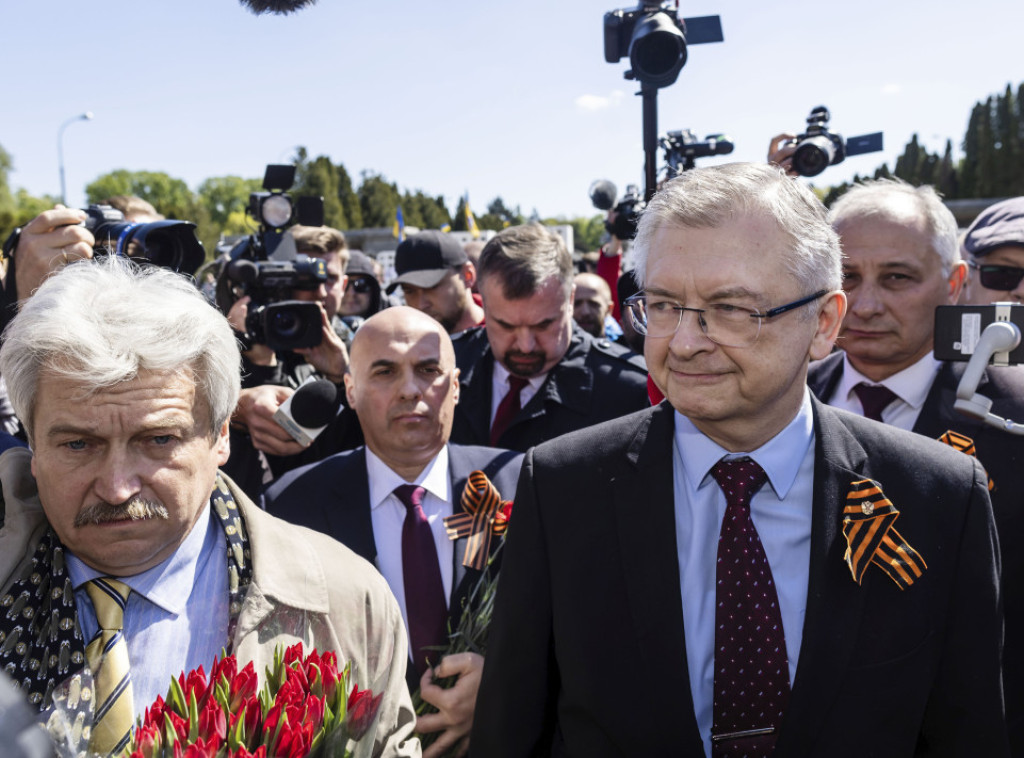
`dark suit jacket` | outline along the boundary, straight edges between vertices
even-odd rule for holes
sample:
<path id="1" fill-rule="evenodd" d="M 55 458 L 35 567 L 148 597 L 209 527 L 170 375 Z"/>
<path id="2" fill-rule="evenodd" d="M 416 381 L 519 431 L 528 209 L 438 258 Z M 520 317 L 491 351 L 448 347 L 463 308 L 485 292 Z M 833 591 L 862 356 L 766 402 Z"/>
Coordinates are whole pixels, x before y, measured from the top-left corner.
<path id="1" fill-rule="evenodd" d="M 320 462 L 289 472 L 273 483 L 266 491 L 263 504 L 267 511 L 286 520 L 330 535 L 370 562 L 376 563 L 377 551 L 371 519 L 365 448 L 361 447 L 326 458 Z M 453 444 L 449 446 L 449 471 L 455 512 L 459 512 L 458 502 L 471 472 L 482 469 L 506 501 L 514 498 L 523 455 L 511 451 Z M 466 540 L 462 538 L 456 542 L 454 553 L 454 577 L 449 620 L 453 628 L 457 625 L 461 609 L 482 572 L 463 567 L 462 558 Z M 410 690 L 418 688 L 419 680 L 410 666 Z"/>
<path id="2" fill-rule="evenodd" d="M 525 452 L 528 448 L 566 433 L 648 407 L 646 367 L 641 357 L 605 339 L 597 340 L 575 326 L 569 346 L 562 360 L 551 369 L 545 382 L 508 427 L 498 442 L 500 447 Z M 456 406 L 451 440 L 462 444 L 489 445 L 494 360 L 484 328 L 480 327 L 462 333 L 453 340 L 460 374 L 460 402 Z"/>
<path id="3" fill-rule="evenodd" d="M 1024 553 L 1015 541 L 1024 535 L 1024 437 L 1012 435 L 955 411 L 956 391 L 967 363 L 946 362 L 942 364 L 913 429 L 917 433 L 935 439 L 950 429 L 971 438 L 975 444 L 977 456 L 994 484 L 990 495 L 998 533 L 1002 544 L 1002 583 L 1005 621 L 1004 680 L 1006 711 L 1013 755 L 1024 756 Z M 993 400 L 992 413 L 1024 423 L 1024 367 L 990 368 L 983 377 L 977 392 Z M 844 364 L 842 353 L 838 352 L 810 365 L 808 383 L 813 393 L 824 402 L 829 402 L 841 378 Z"/>
<path id="4" fill-rule="evenodd" d="M 940 444 L 814 403 L 815 478 L 808 594 L 802 646 L 791 697 L 774 756 L 1005 756 L 1006 752 L 999 673 L 1001 630 L 998 590 L 998 550 L 984 475 L 977 462 Z M 518 490 L 472 737 L 474 752 L 493 758 L 536 756 L 704 756 L 694 714 L 687 667 L 675 527 L 672 465 L 673 409 L 665 404 L 543 445 L 527 453 Z M 845 563 L 841 513 L 850 482 L 867 477 L 877 480 L 901 513 L 896 528 L 929 564 L 923 576 L 904 591 L 874 565 L 858 586 Z"/>

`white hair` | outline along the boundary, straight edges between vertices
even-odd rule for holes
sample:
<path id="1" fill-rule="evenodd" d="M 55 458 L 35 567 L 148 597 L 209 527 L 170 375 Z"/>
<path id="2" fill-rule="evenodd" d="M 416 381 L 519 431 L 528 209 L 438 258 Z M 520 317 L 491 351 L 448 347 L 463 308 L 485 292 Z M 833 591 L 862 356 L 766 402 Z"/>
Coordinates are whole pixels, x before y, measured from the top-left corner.
<path id="1" fill-rule="evenodd" d="M 785 175 L 778 167 L 757 163 L 733 163 L 689 170 L 668 182 L 657 192 L 641 215 L 634 245 L 635 275 L 642 290 L 645 284 L 647 258 L 655 235 L 662 227 L 718 228 L 734 217 L 745 215 L 765 216 L 773 220 L 792 243 L 784 262 L 786 267 L 808 292 L 839 289 L 842 284 L 841 254 L 838 236 L 827 221 L 825 208 L 809 188 Z"/>
<path id="2" fill-rule="evenodd" d="M 27 300 L 4 332 L 4 342 L 0 350 L 0 375 L 4 376 L 13 407 L 31 437 L 37 390 L 42 372 L 70 379 L 94 392 L 129 380 L 148 370 L 185 373 L 195 382 L 198 398 L 205 402 L 210 415 L 211 434 L 216 434 L 236 406 L 240 389 L 240 352 L 229 323 L 187 278 L 156 266 L 141 267 L 118 256 L 107 256 L 92 262 L 73 263 L 47 279 L 34 295 Z"/>
<path id="3" fill-rule="evenodd" d="M 948 277 L 954 266 L 961 261 L 958 234 L 958 226 L 954 215 L 943 203 L 939 194 L 930 185 L 915 187 L 900 179 L 879 179 L 859 182 L 835 201 L 829 213 L 829 220 L 834 228 L 851 219 L 872 216 L 899 220 L 898 209 L 900 199 L 909 201 L 925 223 L 931 236 L 931 248 L 941 259 L 944 275 Z"/>

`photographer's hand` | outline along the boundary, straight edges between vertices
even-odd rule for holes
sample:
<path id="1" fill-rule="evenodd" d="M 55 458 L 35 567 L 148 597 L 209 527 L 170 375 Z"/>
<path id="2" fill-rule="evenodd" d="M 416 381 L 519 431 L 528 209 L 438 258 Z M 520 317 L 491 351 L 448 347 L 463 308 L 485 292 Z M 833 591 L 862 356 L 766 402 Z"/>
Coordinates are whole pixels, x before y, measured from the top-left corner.
<path id="1" fill-rule="evenodd" d="M 455 756 L 465 755 L 469 748 L 469 737 L 472 726 L 476 699 L 485 659 L 477 653 L 464 652 L 444 657 L 436 668 L 426 670 L 420 682 L 422 699 L 438 708 L 439 713 L 425 714 L 417 717 L 416 730 L 422 733 L 444 731 L 423 753 L 423 758 L 439 758 L 455 745 Z M 434 683 L 434 678 L 443 679 L 450 676 L 458 676 L 452 688 L 444 689 Z"/>
<path id="2" fill-rule="evenodd" d="M 248 313 L 248 305 L 251 301 L 250 297 L 246 295 L 238 299 L 231 307 L 227 315 L 227 319 L 234 330 L 243 335 L 247 333 L 246 324 Z M 264 344 L 253 343 L 251 348 L 242 354 L 255 366 L 275 366 L 277 362 L 275 352 Z"/>
<path id="3" fill-rule="evenodd" d="M 778 166 L 785 170 L 786 174 L 791 177 L 795 177 L 799 175 L 792 167 L 792 157 L 796 150 L 796 135 L 789 133 L 784 133 L 774 136 L 770 143 L 768 151 L 768 162 Z"/>
<path id="4" fill-rule="evenodd" d="M 90 231 L 79 225 L 86 217 L 85 211 L 70 209 L 58 204 L 52 210 L 44 211 L 23 227 L 17 246 L 14 250 L 16 286 L 19 299 L 24 300 L 33 294 L 47 276 L 73 261 L 93 256 L 94 237 Z"/>
<path id="5" fill-rule="evenodd" d="M 295 392 L 292 388 L 276 385 L 262 385 L 257 387 L 242 389 L 232 420 L 232 424 L 243 426 L 248 430 L 253 446 L 264 453 L 277 456 L 288 456 L 302 452 L 305 448 L 293 439 L 290 434 L 273 419 L 273 415 L 283 402 Z"/>
<path id="6" fill-rule="evenodd" d="M 323 376 L 336 384 L 342 384 L 348 367 L 349 358 L 345 344 L 334 330 L 327 315 L 326 311 L 321 303 L 320 308 L 321 313 L 322 335 L 321 343 L 315 347 L 307 348 L 295 348 L 294 352 L 301 356 Z"/>

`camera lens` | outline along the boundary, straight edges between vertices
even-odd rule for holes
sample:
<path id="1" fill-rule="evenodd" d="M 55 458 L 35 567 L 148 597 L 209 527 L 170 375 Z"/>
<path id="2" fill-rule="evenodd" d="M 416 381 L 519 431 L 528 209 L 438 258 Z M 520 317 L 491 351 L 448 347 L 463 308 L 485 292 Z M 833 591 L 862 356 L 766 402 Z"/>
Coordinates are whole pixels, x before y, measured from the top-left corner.
<path id="1" fill-rule="evenodd" d="M 272 316 L 271 323 L 271 330 L 278 338 L 286 340 L 294 337 L 302 332 L 305 326 L 300 314 L 291 310 L 281 309 L 275 311 Z"/>
<path id="2" fill-rule="evenodd" d="M 799 145 L 793 155 L 792 164 L 795 171 L 803 176 L 809 177 L 818 175 L 831 164 L 835 154 L 835 145 L 827 136 L 817 135 L 806 139 Z"/>

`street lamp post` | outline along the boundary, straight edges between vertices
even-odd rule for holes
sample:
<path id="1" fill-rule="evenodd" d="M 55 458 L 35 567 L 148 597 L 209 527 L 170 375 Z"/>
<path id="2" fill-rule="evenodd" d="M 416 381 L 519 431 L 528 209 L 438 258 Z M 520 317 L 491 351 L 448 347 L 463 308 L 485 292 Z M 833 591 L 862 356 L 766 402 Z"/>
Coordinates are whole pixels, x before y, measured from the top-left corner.
<path id="1" fill-rule="evenodd" d="M 57 141 L 60 182 L 60 191 L 61 203 L 66 205 L 66 192 L 65 173 L 62 142 L 65 129 L 72 123 L 82 120 L 90 120 L 94 117 L 92 112 L 86 112 L 70 118 L 63 122 L 59 128 Z"/>

